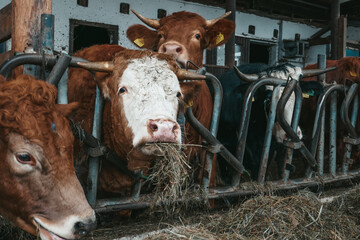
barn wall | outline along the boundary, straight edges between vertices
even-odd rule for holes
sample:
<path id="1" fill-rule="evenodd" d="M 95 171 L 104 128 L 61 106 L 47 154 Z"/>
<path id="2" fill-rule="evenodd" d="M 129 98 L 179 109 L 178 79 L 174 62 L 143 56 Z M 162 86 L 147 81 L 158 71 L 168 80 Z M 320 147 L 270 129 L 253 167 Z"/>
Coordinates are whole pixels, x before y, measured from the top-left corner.
<path id="1" fill-rule="evenodd" d="M 157 8 L 165 9 L 169 15 L 175 11 L 180 11 L 184 10 L 198 13 L 207 19 L 217 17 L 224 13 L 224 9 L 217 7 L 203 5 L 196 3 L 186 2 L 182 0 L 155 0 L 151 1 L 135 0 L 109 0 L 103 1 L 93 0 L 89 0 L 89 7 L 78 6 L 75 0 L 67 0 L 57 1 L 53 1 L 53 13 L 55 16 L 55 49 L 59 51 L 62 47 L 69 51 L 69 19 L 74 19 L 115 25 L 119 25 L 119 44 L 127 48 L 137 48 L 126 37 L 126 30 L 128 26 L 141 23 L 131 11 L 129 15 L 120 13 L 119 10 L 121 2 L 129 3 L 131 8 L 148 17 L 153 18 L 157 18 Z M 236 28 L 235 32 L 237 36 L 242 36 L 271 42 L 278 41 L 273 36 L 274 29 L 279 30 L 280 21 L 247 13 L 236 12 Z M 306 39 L 319 30 L 319 29 L 305 24 L 283 21 L 282 39 L 291 40 L 295 39 L 295 34 L 299 33 L 302 39 Z M 326 54 L 326 45 L 309 47 L 306 51 L 308 55 L 304 60 L 305 64 L 316 62 L 317 54 Z M 351 40 L 360 41 L 360 28 L 348 27 L 348 38 Z M 224 65 L 224 46 L 218 48 L 218 65 Z M 256 29 L 254 35 L 248 34 L 248 29 L 249 25 L 254 25 Z M 12 1 L 8 0 L 2 0 L 0 3 L 0 9 Z M 277 52 L 282 56 L 282 51 L 275 50 L 272 56 L 277 58 Z M 270 63 L 277 62 L 271 59 Z"/>

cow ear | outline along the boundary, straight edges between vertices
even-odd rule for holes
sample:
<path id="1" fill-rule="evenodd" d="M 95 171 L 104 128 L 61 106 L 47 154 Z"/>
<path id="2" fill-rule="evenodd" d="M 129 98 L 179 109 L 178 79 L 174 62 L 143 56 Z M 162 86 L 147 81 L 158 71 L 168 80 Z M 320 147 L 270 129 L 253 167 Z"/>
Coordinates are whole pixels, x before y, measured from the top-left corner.
<path id="1" fill-rule="evenodd" d="M 138 24 L 131 26 L 127 29 L 127 38 L 137 46 L 141 48 L 143 48 L 156 51 L 157 49 L 159 39 L 158 35 L 156 31 L 153 31 L 142 25 Z"/>
<path id="2" fill-rule="evenodd" d="M 207 30 L 206 39 L 208 44 L 207 44 L 206 48 L 213 48 L 222 45 L 228 41 L 235 29 L 235 23 L 232 21 L 225 19 L 223 19 L 218 21 L 218 22 L 208 29 Z"/>
<path id="3" fill-rule="evenodd" d="M 187 108 L 188 106 L 192 106 L 193 101 L 195 100 L 200 93 L 202 85 L 201 86 L 201 82 L 195 81 L 191 81 L 193 82 L 184 82 L 180 83 L 181 90 L 183 98 L 183 102 L 184 108 Z"/>
<path id="4" fill-rule="evenodd" d="M 73 103 L 65 104 L 56 104 L 55 106 L 58 112 L 60 112 L 63 116 L 68 117 L 80 107 L 80 103 L 78 102 L 71 102 Z"/>

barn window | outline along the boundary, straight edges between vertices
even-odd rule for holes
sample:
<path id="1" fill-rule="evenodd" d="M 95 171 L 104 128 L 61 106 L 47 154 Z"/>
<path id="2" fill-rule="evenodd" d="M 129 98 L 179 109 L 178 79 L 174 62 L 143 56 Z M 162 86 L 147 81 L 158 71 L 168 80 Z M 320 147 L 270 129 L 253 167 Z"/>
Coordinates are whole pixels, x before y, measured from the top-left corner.
<path id="1" fill-rule="evenodd" d="M 300 39 L 300 35 L 301 34 L 297 33 L 295 35 L 295 41 L 299 41 Z"/>
<path id="2" fill-rule="evenodd" d="M 166 10 L 162 9 L 158 9 L 157 13 L 157 17 L 160 19 L 164 17 L 166 17 L 167 13 Z"/>
<path id="3" fill-rule="evenodd" d="M 127 14 L 129 14 L 129 4 L 127 3 L 120 3 L 120 13 Z"/>
<path id="4" fill-rule="evenodd" d="M 88 7 L 88 0 L 77 0 L 77 5 L 85 7 Z"/>
<path id="5" fill-rule="evenodd" d="M 70 25 L 69 48 L 69 52 L 72 53 L 83 48 L 91 46 L 97 44 L 118 44 L 118 35 L 119 29 L 118 25 L 113 25 L 98 23 L 70 19 Z"/>
<path id="6" fill-rule="evenodd" d="M 276 38 L 278 38 L 278 33 L 279 33 L 278 29 L 274 29 L 273 33 L 273 37 Z"/>
<path id="7" fill-rule="evenodd" d="M 255 26 L 253 25 L 249 25 L 248 32 L 250 34 L 255 34 Z"/>

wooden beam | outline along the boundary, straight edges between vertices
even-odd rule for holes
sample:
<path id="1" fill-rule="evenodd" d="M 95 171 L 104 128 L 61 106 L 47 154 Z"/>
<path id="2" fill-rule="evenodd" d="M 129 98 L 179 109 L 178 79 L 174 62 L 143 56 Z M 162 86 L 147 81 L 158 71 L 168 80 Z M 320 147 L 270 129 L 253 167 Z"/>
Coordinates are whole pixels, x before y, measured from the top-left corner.
<path id="1" fill-rule="evenodd" d="M 10 3 L 0 10 L 0 42 L 3 42 L 7 40 L 11 37 L 11 19 L 12 7 L 11 3 Z"/>
<path id="2" fill-rule="evenodd" d="M 340 16 L 340 0 L 332 0 L 331 3 L 331 35 L 332 39 L 331 44 L 331 59 L 335 60 L 339 59 L 338 52 L 339 44 L 338 39 L 339 41 L 339 34 L 338 20 Z"/>
<path id="3" fill-rule="evenodd" d="M 326 26 L 318 31 L 319 32 L 314 33 L 310 38 L 311 39 L 315 39 L 322 36 L 324 34 L 330 30 L 330 25 L 328 25 Z"/>
<path id="4" fill-rule="evenodd" d="M 38 51 L 40 47 L 41 14 L 52 14 L 52 0 L 12 0 L 12 55 L 16 52 L 22 52 L 28 47 L 32 48 L 34 51 Z M 13 76 L 14 77 L 22 73 L 22 68 L 17 68 Z"/>
<path id="5" fill-rule="evenodd" d="M 234 32 L 230 38 L 225 45 L 225 65 L 231 67 L 234 65 L 235 59 L 235 29 Z M 228 19 L 234 22 L 237 22 L 235 21 L 236 9 L 236 1 L 234 0 L 226 0 L 226 11 L 230 11 L 232 12 Z"/>
<path id="6" fill-rule="evenodd" d="M 340 16 L 338 26 L 339 26 L 338 45 L 338 50 L 337 48 L 338 53 L 337 54 L 338 58 L 341 58 L 346 56 L 346 48 L 347 24 L 347 17 L 345 16 Z"/>
<path id="7" fill-rule="evenodd" d="M 321 38 L 312 39 L 306 40 L 309 42 L 309 46 L 322 45 L 326 44 L 330 44 L 331 42 L 331 36 L 327 36 L 329 37 Z"/>

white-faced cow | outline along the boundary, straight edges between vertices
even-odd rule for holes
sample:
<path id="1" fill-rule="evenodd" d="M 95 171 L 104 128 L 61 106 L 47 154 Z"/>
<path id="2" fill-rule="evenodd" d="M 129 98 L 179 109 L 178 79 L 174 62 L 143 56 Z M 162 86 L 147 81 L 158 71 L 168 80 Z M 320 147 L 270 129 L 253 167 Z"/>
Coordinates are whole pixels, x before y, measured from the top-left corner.
<path id="1" fill-rule="evenodd" d="M 156 51 L 174 56 L 183 67 L 187 66 L 194 69 L 193 65 L 187 63 L 190 61 L 199 67 L 203 67 L 203 55 L 204 49 L 210 49 L 225 44 L 235 30 L 235 23 L 225 18 L 232 12 L 228 12 L 220 17 L 212 20 L 206 20 L 198 14 L 184 11 L 174 13 L 159 20 L 151 19 L 147 18 L 132 10 L 137 17 L 148 26 L 155 30 L 151 30 L 144 26 L 139 24 L 129 27 L 127 31 L 127 37 L 135 44 L 139 47 Z M 206 83 L 202 82 L 201 92 L 193 103 L 192 110 L 195 116 L 205 127 L 209 128 L 213 109 L 212 98 Z M 186 122 L 187 133 L 183 142 L 191 144 L 201 144 L 202 141 L 200 135 Z M 187 148 L 191 153 L 191 157 L 198 152 L 199 148 Z M 211 179 L 215 179 L 214 175 Z"/>
<path id="2" fill-rule="evenodd" d="M 199 91 L 202 86 L 198 81 L 190 84 L 180 85 L 179 79 L 185 70 L 181 70 L 171 56 L 156 53 L 145 50 L 129 50 L 117 45 L 96 45 L 77 52 L 76 56 L 81 57 L 93 62 L 98 61 L 110 61 L 102 64 L 92 63 L 87 65 L 88 69 L 105 71 L 109 73 L 96 73 L 95 78 L 87 71 L 83 69 L 69 69 L 69 102 L 76 101 L 82 104 L 73 120 L 80 123 L 85 130 L 90 131 L 93 121 L 93 117 L 95 97 L 95 80 L 106 100 L 103 115 L 103 132 L 105 144 L 112 149 L 123 159 L 127 161 L 129 170 L 141 170 L 145 175 L 155 157 L 155 149 L 148 143 L 160 142 L 181 143 L 181 131 L 177 121 L 177 117 L 181 100 Z M 130 192 L 134 179 L 120 171 L 116 170 L 111 164 L 103 161 L 99 181 L 100 189 L 105 192 L 126 194 Z"/>
<path id="3" fill-rule="evenodd" d="M 73 136 L 68 121 L 65 117 L 71 113 L 76 108 L 78 104 L 60 105 L 55 105 L 56 93 L 56 88 L 42 81 L 35 80 L 31 77 L 23 75 L 14 80 L 7 82 L 2 78 L 0 85 L 0 152 L 1 156 L 0 179 L 0 214 L 5 217 L 24 230 L 34 235 L 40 234 L 41 239 L 51 240 L 60 239 L 76 239 L 83 236 L 95 227 L 95 214 L 87 202 L 82 188 L 76 176 L 73 164 Z"/>

